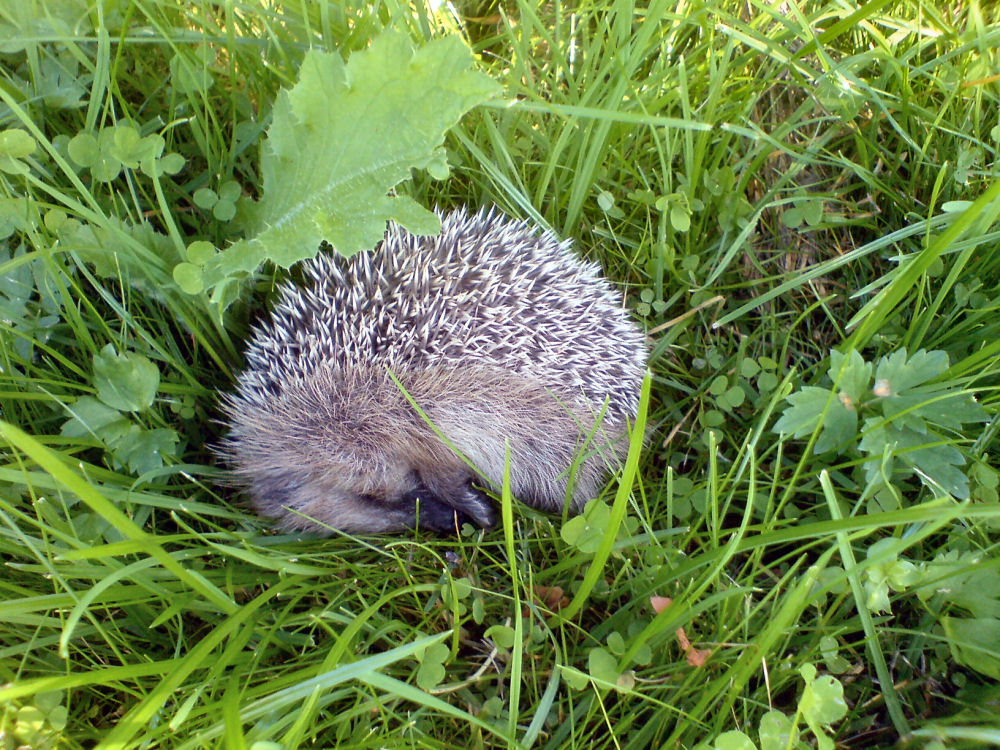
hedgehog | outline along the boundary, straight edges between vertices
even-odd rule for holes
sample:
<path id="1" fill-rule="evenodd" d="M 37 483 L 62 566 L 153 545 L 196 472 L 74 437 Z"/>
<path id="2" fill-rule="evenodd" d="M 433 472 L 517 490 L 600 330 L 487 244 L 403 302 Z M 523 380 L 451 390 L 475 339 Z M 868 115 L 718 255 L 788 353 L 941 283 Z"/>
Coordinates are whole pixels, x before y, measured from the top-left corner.
<path id="1" fill-rule="evenodd" d="M 396 532 L 412 528 L 454 533 L 466 522 L 488 529 L 496 517 L 490 497 L 507 479 L 514 497 L 539 510 L 576 513 L 601 490 L 607 474 L 624 458 L 646 367 L 645 336 L 624 311 L 621 299 L 594 265 L 576 258 L 568 241 L 490 210 L 441 214 L 441 232 L 435 237 L 416 236 L 392 224 L 377 250 L 345 258 L 326 252 L 303 264 L 305 284 L 283 283 L 269 320 L 254 328 L 235 390 L 220 400 L 229 431 L 219 449 L 258 512 L 289 530 L 358 533 Z"/>

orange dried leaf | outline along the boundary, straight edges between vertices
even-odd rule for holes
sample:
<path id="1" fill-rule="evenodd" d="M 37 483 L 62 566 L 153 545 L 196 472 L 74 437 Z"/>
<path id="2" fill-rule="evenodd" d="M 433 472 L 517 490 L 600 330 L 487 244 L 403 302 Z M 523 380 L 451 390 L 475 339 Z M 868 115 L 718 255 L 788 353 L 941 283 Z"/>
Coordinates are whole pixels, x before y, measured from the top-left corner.
<path id="1" fill-rule="evenodd" d="M 692 666 L 698 668 L 703 667 L 711 654 L 710 650 L 693 649 L 693 648 L 686 652 L 686 661 Z"/>
<path id="2" fill-rule="evenodd" d="M 685 658 L 690 665 L 697 668 L 704 666 L 708 658 L 711 654 L 711 650 L 703 650 L 694 648 L 687 637 L 683 628 L 678 628 L 675 633 L 679 646 L 685 654 Z M 671 605 L 672 599 L 668 597 L 652 596 L 649 600 L 654 611 L 658 614 Z"/>

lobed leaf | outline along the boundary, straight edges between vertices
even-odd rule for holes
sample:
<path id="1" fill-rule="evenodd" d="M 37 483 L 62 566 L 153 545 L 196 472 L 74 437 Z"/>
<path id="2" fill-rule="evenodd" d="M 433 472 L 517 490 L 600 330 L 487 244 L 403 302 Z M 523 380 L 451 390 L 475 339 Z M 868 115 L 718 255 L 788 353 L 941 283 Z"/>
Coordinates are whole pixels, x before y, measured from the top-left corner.
<path id="1" fill-rule="evenodd" d="M 149 407 L 152 403 L 160 382 L 159 372 L 155 364 L 143 355 L 125 352 L 120 355 L 116 353 L 112 344 L 108 344 L 93 358 L 94 368 L 94 379 L 99 399 L 109 406 L 124 411 L 139 411 Z"/>
<path id="2" fill-rule="evenodd" d="M 416 168 L 433 168 L 440 176 L 445 161 L 441 147 L 445 133 L 467 110 L 498 93 L 500 87 L 485 75 L 472 69 L 472 56 L 458 37 L 443 37 L 415 50 L 406 36 L 391 31 L 376 38 L 369 49 L 354 53 L 346 65 L 338 55 L 311 50 L 304 58 L 297 85 L 278 94 L 262 157 L 263 198 L 248 208 L 249 225 L 256 234 L 221 252 L 205 269 L 206 286 L 218 285 L 228 277 L 250 273 L 267 260 L 285 268 L 314 254 L 322 241 L 329 241 L 340 254 L 349 255 L 374 247 L 384 235 L 387 220 L 393 220 L 417 235 L 437 232 L 438 218 L 406 196 L 386 195 Z"/>

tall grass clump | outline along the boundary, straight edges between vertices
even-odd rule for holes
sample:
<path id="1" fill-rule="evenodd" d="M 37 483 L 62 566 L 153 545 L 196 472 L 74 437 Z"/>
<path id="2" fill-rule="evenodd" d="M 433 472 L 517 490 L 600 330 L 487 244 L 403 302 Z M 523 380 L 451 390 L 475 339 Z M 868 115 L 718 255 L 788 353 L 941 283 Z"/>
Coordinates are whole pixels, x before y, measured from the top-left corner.
<path id="1" fill-rule="evenodd" d="M 985 2 L 646 3 L 288 3 L 8 0 L 0 8 L 0 731 L 3 748 L 587 747 L 598 748 L 986 747 L 1000 744 L 1000 527 L 997 388 L 1000 383 L 1000 76 L 1000 10 Z M 209 450 L 220 437 L 215 392 L 232 387 L 246 335 L 296 263 L 328 240 L 343 252 L 372 248 L 389 217 L 419 232 L 435 229 L 428 207 L 490 204 L 553 229 L 603 266 L 649 334 L 650 370 L 628 458 L 603 495 L 570 520 L 535 513 L 500 492 L 501 525 L 449 539 L 428 535 L 318 538 L 278 533 L 248 512 Z"/>

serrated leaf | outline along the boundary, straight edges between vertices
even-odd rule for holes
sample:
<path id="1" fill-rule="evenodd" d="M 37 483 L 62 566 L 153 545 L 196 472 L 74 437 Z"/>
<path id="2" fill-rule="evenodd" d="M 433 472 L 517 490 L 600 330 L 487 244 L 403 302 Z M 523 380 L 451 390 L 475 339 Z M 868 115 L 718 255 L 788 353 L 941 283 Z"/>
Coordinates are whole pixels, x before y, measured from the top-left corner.
<path id="1" fill-rule="evenodd" d="M 796 438 L 800 438 L 812 433 L 820 423 L 825 408 L 830 398 L 830 391 L 824 388 L 805 386 L 801 390 L 791 393 L 786 399 L 789 403 L 772 429 L 776 433 L 789 435 Z"/>
<path id="2" fill-rule="evenodd" d="M 124 411 L 139 411 L 151 405 L 159 386 L 160 376 L 156 365 L 143 355 L 129 352 L 116 354 L 113 344 L 108 344 L 93 358 L 94 370 L 94 380 L 100 400 L 109 406 Z"/>
<path id="3" fill-rule="evenodd" d="M 972 552 L 957 557 L 954 552 L 937 555 L 933 562 L 926 565 L 922 577 L 929 582 L 917 590 L 918 595 L 926 601 L 937 594 L 945 603 L 964 609 L 975 618 L 1000 618 L 1000 568 L 984 566 L 980 557 Z"/>
<path id="4" fill-rule="evenodd" d="M 985 421 L 986 413 L 971 395 L 951 386 L 937 387 L 932 386 L 913 389 L 905 394 L 893 396 L 882 401 L 883 412 L 886 416 L 904 420 L 904 424 L 913 427 L 913 422 L 926 420 L 938 425 L 958 430 L 964 423 Z"/>
<path id="5" fill-rule="evenodd" d="M 848 407 L 844 400 L 838 398 L 831 402 L 824 419 L 822 431 L 814 446 L 814 453 L 820 454 L 844 444 L 856 437 L 857 433 L 858 417 L 857 411 L 852 407 Z"/>
<path id="6" fill-rule="evenodd" d="M 24 263 L 9 268 L 0 278 L 0 319 L 16 323 L 25 323 L 28 315 L 28 304 L 35 292 L 35 284 L 30 263 Z M 7 261 L 13 260 L 10 252 L 0 244 L 0 266 L 6 266 Z M 24 254 L 23 247 L 14 252 L 13 258 L 21 258 Z"/>
<path id="7" fill-rule="evenodd" d="M 252 272 L 267 259 L 284 268 L 313 255 L 322 240 L 328 241 L 346 256 L 375 246 L 384 236 L 387 220 L 395 220 L 413 233 L 432 233 L 439 224 L 437 217 L 407 197 L 386 195 L 393 187 L 409 177 L 411 169 L 441 163 L 443 135 L 467 110 L 499 92 L 498 84 L 471 68 L 472 56 L 457 36 L 437 39 L 416 50 L 404 35 L 388 31 L 375 39 L 369 49 L 354 53 L 346 66 L 338 55 L 310 50 L 304 59 L 296 86 L 279 94 L 272 111 L 272 122 L 262 156 L 263 199 L 248 207 L 248 219 L 257 234 L 220 253 L 209 269 L 208 284 L 220 283 L 225 277 Z"/>
<path id="8" fill-rule="evenodd" d="M 876 395 L 885 398 L 901 394 L 909 389 L 931 380 L 944 372 L 949 366 L 948 357 L 945 352 L 938 350 L 931 351 L 919 350 L 909 357 L 905 349 L 901 349 L 881 359 L 877 366 L 875 375 L 876 387 Z"/>
<path id="9" fill-rule="evenodd" d="M 843 395 L 840 400 L 845 407 L 856 409 L 866 394 L 871 382 L 872 364 L 865 362 L 858 351 L 852 350 L 847 356 L 836 350 L 830 350 L 830 367 L 828 371 L 828 375 L 832 382 L 836 383 L 838 389 Z"/>
<path id="10" fill-rule="evenodd" d="M 966 463 L 964 457 L 958 449 L 948 444 L 945 437 L 932 430 L 926 429 L 922 432 L 900 426 L 897 421 L 881 424 L 877 418 L 869 418 L 865 424 L 864 435 L 859 445 L 862 452 L 879 459 L 866 462 L 864 471 L 869 484 L 877 484 L 882 471 L 881 458 L 889 451 L 890 461 L 885 471 L 891 473 L 900 470 L 905 477 L 915 472 L 923 483 L 934 491 L 943 490 L 959 499 L 967 499 L 969 495 L 969 481 L 965 473 L 958 468 Z"/>

